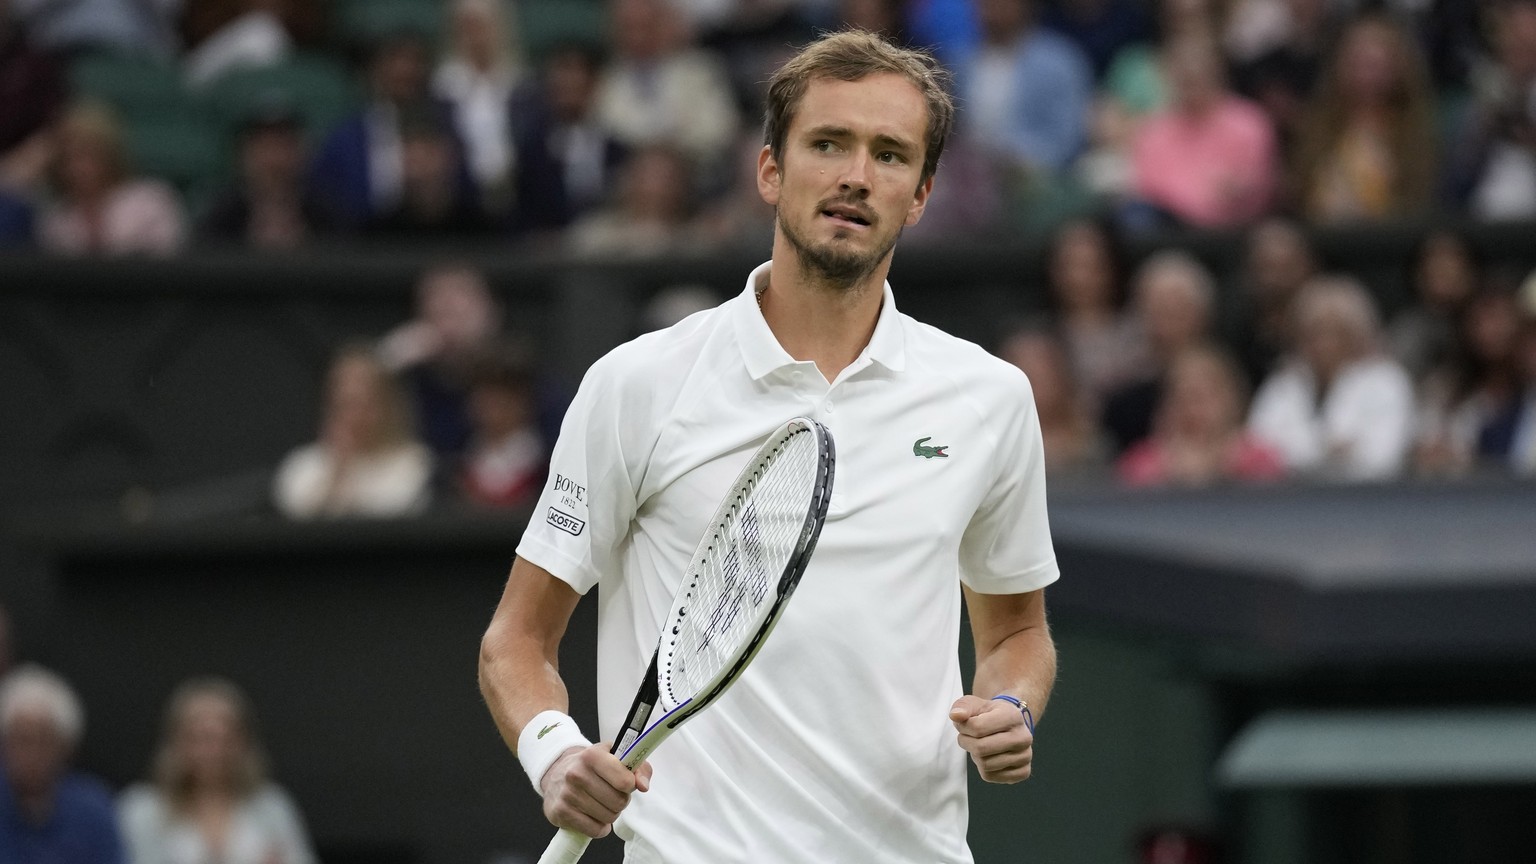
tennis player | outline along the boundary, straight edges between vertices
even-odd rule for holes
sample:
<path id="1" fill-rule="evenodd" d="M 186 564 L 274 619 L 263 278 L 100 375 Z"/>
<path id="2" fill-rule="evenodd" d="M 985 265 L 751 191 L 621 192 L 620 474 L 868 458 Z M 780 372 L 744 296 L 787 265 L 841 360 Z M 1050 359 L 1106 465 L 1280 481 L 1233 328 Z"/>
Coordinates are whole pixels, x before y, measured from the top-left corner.
<path id="1" fill-rule="evenodd" d="M 730 862 L 968 862 L 966 755 L 988 782 L 1018 783 L 1032 771 L 1032 724 L 1044 707 L 1056 672 L 1042 589 L 1059 576 L 1047 524 L 1041 438 L 1029 384 L 1020 372 L 972 345 L 900 314 L 885 279 L 899 234 L 921 218 L 955 109 L 932 59 L 862 31 L 824 36 L 786 63 L 772 78 L 757 184 L 777 213 L 771 260 L 750 273 L 740 296 L 617 348 L 588 370 L 554 449 L 550 476 L 482 646 L 479 680 L 493 716 L 541 794 L 549 821 L 597 837 L 616 829 L 634 864 L 726 864 Z M 557 649 L 580 596 L 599 586 L 598 681 L 600 733 L 615 735 L 646 665 L 679 578 L 717 503 L 763 435 L 796 414 L 815 417 L 832 429 L 839 454 L 830 514 L 807 572 L 772 638 L 732 691 L 631 773 L 601 744 L 591 745 L 569 716 Z M 957 649 L 962 596 L 971 618 L 978 669 L 968 695 L 961 678 Z"/>

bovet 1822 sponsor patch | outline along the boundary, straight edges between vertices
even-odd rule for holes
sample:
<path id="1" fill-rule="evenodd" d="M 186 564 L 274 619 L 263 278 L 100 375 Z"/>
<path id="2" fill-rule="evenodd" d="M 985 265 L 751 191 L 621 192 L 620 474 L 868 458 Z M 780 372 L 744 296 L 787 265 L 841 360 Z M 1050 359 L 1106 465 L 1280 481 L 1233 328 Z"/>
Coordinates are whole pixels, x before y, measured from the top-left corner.
<path id="1" fill-rule="evenodd" d="M 574 536 L 579 536 L 585 528 L 586 522 L 554 507 L 548 507 L 546 521 L 551 525 Z"/>

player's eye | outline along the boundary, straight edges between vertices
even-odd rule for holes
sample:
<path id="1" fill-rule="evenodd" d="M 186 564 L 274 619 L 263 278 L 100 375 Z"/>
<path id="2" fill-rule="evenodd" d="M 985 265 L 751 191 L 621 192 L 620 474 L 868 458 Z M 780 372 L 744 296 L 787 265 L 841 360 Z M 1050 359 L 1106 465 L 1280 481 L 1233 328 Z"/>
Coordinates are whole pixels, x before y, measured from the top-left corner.
<path id="1" fill-rule="evenodd" d="M 877 159 L 882 162 L 888 164 L 899 164 L 905 161 L 899 153 L 891 151 L 883 151 L 877 155 Z"/>
<path id="2" fill-rule="evenodd" d="M 836 146 L 831 140 L 822 139 L 813 143 L 813 148 L 818 152 L 827 153 L 832 152 Z"/>

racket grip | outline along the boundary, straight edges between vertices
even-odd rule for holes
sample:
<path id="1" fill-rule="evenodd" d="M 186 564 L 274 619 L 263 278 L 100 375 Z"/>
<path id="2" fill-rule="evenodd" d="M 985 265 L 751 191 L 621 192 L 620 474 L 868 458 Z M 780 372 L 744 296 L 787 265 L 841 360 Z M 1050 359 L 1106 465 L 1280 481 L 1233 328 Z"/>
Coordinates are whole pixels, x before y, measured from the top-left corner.
<path id="1" fill-rule="evenodd" d="M 573 830 L 562 828 L 557 835 L 553 838 L 543 854 L 538 860 L 538 864 L 575 864 L 583 855 L 592 838 Z"/>

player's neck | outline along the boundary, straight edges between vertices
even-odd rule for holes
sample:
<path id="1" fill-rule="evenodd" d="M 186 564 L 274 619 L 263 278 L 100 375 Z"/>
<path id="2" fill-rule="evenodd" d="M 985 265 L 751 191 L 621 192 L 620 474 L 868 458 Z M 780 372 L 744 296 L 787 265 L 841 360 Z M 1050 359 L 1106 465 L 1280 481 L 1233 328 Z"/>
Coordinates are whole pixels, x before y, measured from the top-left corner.
<path id="1" fill-rule="evenodd" d="M 870 341 L 879 317 L 884 293 L 883 288 L 890 261 L 889 255 L 867 276 L 852 285 L 830 283 L 805 266 L 793 250 L 776 249 L 766 283 L 756 286 L 764 318 L 782 347 L 796 360 L 814 362 L 827 381 L 831 382 L 861 354 Z"/>

